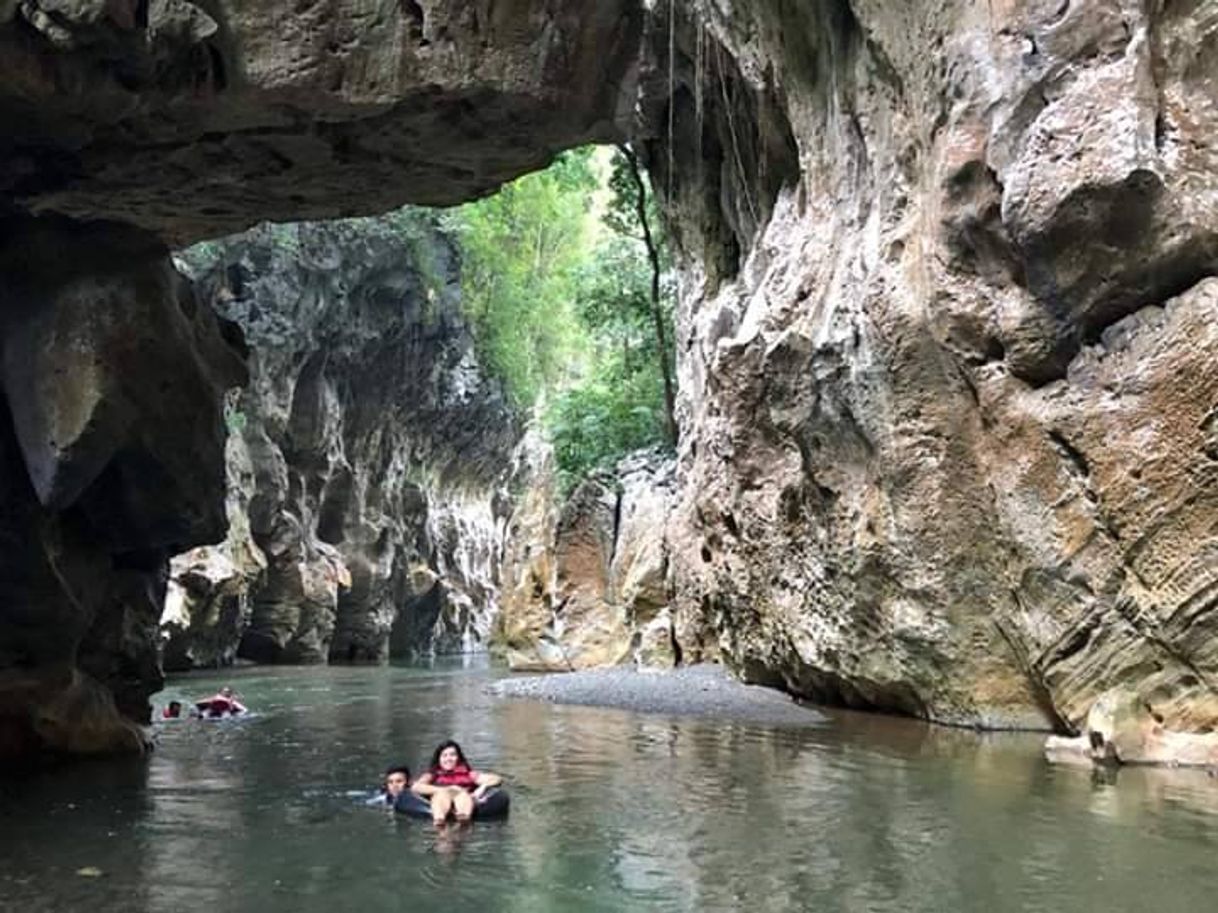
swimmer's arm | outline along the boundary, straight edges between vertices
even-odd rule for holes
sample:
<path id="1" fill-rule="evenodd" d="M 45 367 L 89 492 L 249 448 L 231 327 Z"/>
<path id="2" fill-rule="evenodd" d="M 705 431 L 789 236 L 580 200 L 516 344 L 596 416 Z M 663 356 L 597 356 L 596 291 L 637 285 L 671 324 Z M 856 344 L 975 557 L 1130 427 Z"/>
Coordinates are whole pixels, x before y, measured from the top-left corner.
<path id="1" fill-rule="evenodd" d="M 490 789 L 501 785 L 503 781 L 499 775 L 489 772 L 479 772 L 475 774 L 475 780 L 477 787 L 474 791 L 475 797 L 481 797 Z"/>
<path id="2" fill-rule="evenodd" d="M 412 783 L 410 789 L 414 794 L 423 797 L 430 797 L 438 792 L 443 788 L 432 785 L 432 774 L 429 772 L 423 774 Z"/>

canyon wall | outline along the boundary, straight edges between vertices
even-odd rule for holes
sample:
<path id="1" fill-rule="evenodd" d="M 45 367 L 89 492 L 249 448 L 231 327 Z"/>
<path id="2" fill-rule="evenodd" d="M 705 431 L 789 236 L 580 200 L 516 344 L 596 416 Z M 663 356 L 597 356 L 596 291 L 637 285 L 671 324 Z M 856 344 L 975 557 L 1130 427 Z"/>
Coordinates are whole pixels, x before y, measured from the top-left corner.
<path id="1" fill-rule="evenodd" d="M 188 250 L 183 257 L 204 301 L 243 329 L 250 351 L 250 382 L 228 404 L 229 537 L 219 548 L 202 547 L 176 559 L 167 616 L 167 667 L 223 664 L 238 656 L 261 662 L 378 662 L 394 656 L 484 648 L 498 603 L 497 578 L 507 500 L 503 483 L 521 431 L 499 385 L 481 368 L 460 307 L 460 273 L 455 244 L 431 212 L 405 209 L 386 217 L 315 224 L 269 225 Z"/>
<path id="2" fill-rule="evenodd" d="M 162 684 L 156 649 L 156 627 L 165 593 L 169 556 L 194 542 L 220 539 L 225 534 L 222 392 L 246 379 L 239 332 L 222 325 L 170 263 L 167 251 L 148 236 L 114 225 L 24 224 L 0 246 L 3 278 L 0 328 L 0 625 L 0 762 L 26 756 L 41 746 L 84 752 L 140 747 L 143 738 L 131 721 L 146 718 L 147 696 Z"/>
<path id="3" fill-rule="evenodd" d="M 778 684 L 806 697 L 978 726 L 1077 727 L 1098 695 L 1128 683 L 1166 725 L 1195 730 L 1218 724 L 1218 513 L 1214 435 L 1218 403 L 1216 228 L 1214 85 L 1218 18 L 1196 2 L 816 2 L 801 4 L 681 3 L 671 47 L 662 12 L 654 26 L 649 158 L 686 259 L 678 344 L 682 397 L 679 507 L 669 527 L 681 641 L 687 655 L 720 656 L 750 679 Z"/>
<path id="4" fill-rule="evenodd" d="M 1076 727 L 1097 696 L 1126 684 L 1168 725 L 1199 730 L 1218 722 L 1216 451 L 1214 95 L 1218 19 L 1198 0 L 807 1 L 657 3 L 514 0 L 510 2 L 24 0 L 0 4 L 0 279 L 5 405 L 0 437 L 5 512 L 0 635 L 3 754 L 37 743 L 85 749 L 127 741 L 159 674 L 148 649 L 169 554 L 223 537 L 222 396 L 241 380 L 240 336 L 199 306 L 170 265 L 165 249 L 272 219 L 318 218 L 469 199 L 579 143 L 636 136 L 645 152 L 684 263 L 679 338 L 681 447 L 666 546 L 681 657 L 719 657 L 747 677 L 815 698 L 974 726 Z M 316 399 L 291 438 L 324 442 L 331 391 L 307 381 Z M 270 642 L 321 652 L 321 640 L 288 636 Z M 366 649 L 355 629 L 334 641 Z M 281 504 L 301 503 L 285 479 Z"/>
<path id="5" fill-rule="evenodd" d="M 681 661 L 671 614 L 671 561 L 664 529 L 676 497 L 673 461 L 660 452 L 645 451 L 630 455 L 614 465 L 591 473 L 564 497 L 557 484 L 553 450 L 534 430 L 523 440 L 513 477 L 519 494 L 507 526 L 502 571 L 502 611 L 496 621 L 493 643 L 512 669 L 523 671 L 567 671 L 622 664 L 661 668 L 674 666 Z"/>
<path id="6" fill-rule="evenodd" d="M 624 137 L 633 106 L 643 8 L 632 0 L 409 0 L 257 0 L 23 0 L 0 3 L 0 322 L 5 402 L 0 421 L 0 536 L 0 761 L 27 758 L 44 749 L 87 751 L 136 746 L 161 674 L 156 661 L 157 619 L 167 586 L 169 557 L 225 536 L 224 397 L 245 379 L 240 333 L 214 316 L 172 266 L 167 249 L 238 232 L 262 220 L 318 219 L 388 211 L 408 202 L 445 206 L 491 192 L 504 181 L 546 164 L 563 148 Z M 380 654 L 385 619 L 348 626 L 329 591 L 345 573 L 333 564 L 329 573 L 285 574 L 284 592 L 296 587 L 319 618 L 334 608 L 335 633 L 324 643 L 322 622 L 270 623 L 264 647 L 315 656 L 338 649 L 355 660 Z M 374 541 L 363 546 L 351 576 L 350 598 L 382 606 L 383 552 Z M 428 515 L 435 536 L 461 539 L 464 510 Z M 223 569 L 203 567 L 189 578 L 201 592 Z M 478 626 L 461 621 L 441 636 L 454 644 Z M 219 594 L 215 609 L 238 621 L 243 610 Z M 291 434 L 316 444 L 325 429 L 301 427 Z M 433 628 L 401 634 L 405 645 L 420 643 Z M 324 421 L 325 401 L 301 414 Z M 268 504 L 268 523 L 292 514 Z M 302 388 L 327 397 L 326 386 L 307 381 Z M 314 554 L 327 554 L 320 524 Z M 280 506 L 300 503 L 286 486 Z M 225 642 L 200 647 L 224 654 Z"/>

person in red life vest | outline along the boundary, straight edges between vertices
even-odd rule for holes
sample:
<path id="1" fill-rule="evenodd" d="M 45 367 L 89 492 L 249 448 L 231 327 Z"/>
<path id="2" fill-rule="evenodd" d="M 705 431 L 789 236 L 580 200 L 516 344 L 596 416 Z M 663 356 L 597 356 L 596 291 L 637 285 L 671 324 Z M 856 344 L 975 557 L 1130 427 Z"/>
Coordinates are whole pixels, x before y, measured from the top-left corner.
<path id="1" fill-rule="evenodd" d="M 502 784 L 502 778 L 494 773 L 474 771 L 456 741 L 449 740 L 442 743 L 435 749 L 429 769 L 421 774 L 410 787 L 415 794 L 429 799 L 434 824 L 442 825 L 451 813 L 461 822 L 470 821 L 476 804 L 490 789 Z"/>
<path id="2" fill-rule="evenodd" d="M 163 710 L 162 715 L 162 719 L 177 719 L 181 717 L 182 705 L 182 701 L 171 700 Z"/>
<path id="3" fill-rule="evenodd" d="M 198 712 L 202 715 L 214 718 L 221 717 L 227 714 L 234 715 L 246 712 L 247 708 L 235 699 L 232 687 L 225 686 L 213 696 L 194 702 Z"/>

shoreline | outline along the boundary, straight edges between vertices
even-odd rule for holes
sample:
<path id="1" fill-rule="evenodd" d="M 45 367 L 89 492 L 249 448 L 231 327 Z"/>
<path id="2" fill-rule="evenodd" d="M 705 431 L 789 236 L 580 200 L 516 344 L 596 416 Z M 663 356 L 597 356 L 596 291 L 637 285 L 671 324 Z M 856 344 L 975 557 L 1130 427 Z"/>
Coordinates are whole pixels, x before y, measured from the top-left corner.
<path id="1" fill-rule="evenodd" d="M 783 692 L 762 686 L 745 684 L 735 680 L 721 665 L 700 664 L 669 670 L 638 671 L 632 668 L 617 667 L 569 672 L 514 676 L 488 684 L 484 689 L 486 693 L 499 698 L 623 710 L 648 714 L 718 719 L 738 722 L 797 727 L 821 727 L 830 720 L 826 715 L 800 704 Z"/>

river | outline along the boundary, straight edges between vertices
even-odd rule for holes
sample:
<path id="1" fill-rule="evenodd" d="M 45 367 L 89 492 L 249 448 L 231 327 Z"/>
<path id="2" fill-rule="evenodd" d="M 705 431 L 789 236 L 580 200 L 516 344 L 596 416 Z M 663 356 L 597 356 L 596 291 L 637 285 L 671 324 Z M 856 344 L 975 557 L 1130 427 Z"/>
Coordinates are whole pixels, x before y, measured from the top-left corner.
<path id="1" fill-rule="evenodd" d="M 246 669 L 224 676 L 179 676 L 161 697 L 192 696 L 231 681 L 255 713 L 246 720 L 212 723 L 184 720 L 159 726 L 158 749 L 145 761 L 87 762 L 0 784 L 0 908 L 17 911 L 288 913 L 476 911 L 931 911 L 935 913 L 1024 911 L 1198 913 L 1218 903 L 1218 781 L 1200 772 L 1126 769 L 1114 778 L 1046 765 L 1036 736 L 973 734 L 878 717 L 834 713 L 822 726 L 795 728 L 689 719 L 497 699 L 482 690 L 499 673 L 476 661 L 423 667 Z M 437 740 L 455 735 L 475 764 L 506 775 L 514 797 L 510 820 L 442 830 L 360 804 L 388 762 L 402 760 L 417 769 Z"/>

